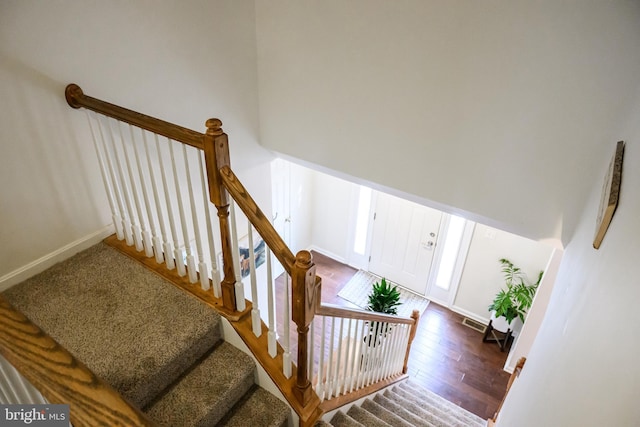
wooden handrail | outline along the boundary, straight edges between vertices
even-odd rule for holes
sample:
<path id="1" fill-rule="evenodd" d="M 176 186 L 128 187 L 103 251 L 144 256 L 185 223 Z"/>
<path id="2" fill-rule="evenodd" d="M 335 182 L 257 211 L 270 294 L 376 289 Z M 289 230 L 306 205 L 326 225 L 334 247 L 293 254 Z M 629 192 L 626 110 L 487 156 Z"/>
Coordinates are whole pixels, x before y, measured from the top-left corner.
<path id="1" fill-rule="evenodd" d="M 65 98 L 70 106 L 77 109 L 83 107 L 96 112 L 139 127 L 169 138 L 189 145 L 199 149 L 203 149 L 203 140 L 204 134 L 149 116 L 94 98 L 85 95 L 80 87 L 75 84 L 69 84 L 65 90 Z"/>
<path id="2" fill-rule="evenodd" d="M 413 318 L 409 318 L 363 310 L 347 308 L 328 303 L 321 303 L 316 306 L 315 314 L 332 317 L 338 317 L 350 319 L 355 319 L 369 321 L 373 321 L 413 325 L 417 321 Z"/>
<path id="3" fill-rule="evenodd" d="M 295 261 L 294 255 L 268 219 L 233 172 L 230 167 L 226 166 L 220 169 L 220 173 L 224 186 L 253 225 L 276 257 L 288 273 L 291 274 Z"/>
<path id="4" fill-rule="evenodd" d="M 71 421 L 75 427 L 103 425 L 128 427 L 135 426 L 155 426 L 156 424 L 119 394 L 116 390 L 99 378 L 51 337 L 10 304 L 6 298 L 0 295 L 0 353 L 28 380 L 35 386 L 47 401 L 53 404 L 69 404 Z"/>
<path id="5" fill-rule="evenodd" d="M 488 420 L 491 424 L 496 422 L 502 407 L 511 388 L 516 378 L 519 377 L 526 361 L 526 357 L 521 357 L 517 362 L 515 367 L 508 381 L 505 393 L 493 417 Z"/>

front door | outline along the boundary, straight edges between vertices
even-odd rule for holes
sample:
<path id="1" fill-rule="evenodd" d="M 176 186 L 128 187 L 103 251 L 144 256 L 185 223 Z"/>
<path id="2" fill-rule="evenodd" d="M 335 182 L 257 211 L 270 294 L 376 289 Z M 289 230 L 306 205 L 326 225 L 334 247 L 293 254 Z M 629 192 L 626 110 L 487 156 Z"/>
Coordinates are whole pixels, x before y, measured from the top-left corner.
<path id="1" fill-rule="evenodd" d="M 384 277 L 404 287 L 421 295 L 425 294 L 430 273 L 442 217 L 442 212 L 397 197 L 382 193 L 378 193 L 374 219 L 369 270 L 376 275 Z"/>

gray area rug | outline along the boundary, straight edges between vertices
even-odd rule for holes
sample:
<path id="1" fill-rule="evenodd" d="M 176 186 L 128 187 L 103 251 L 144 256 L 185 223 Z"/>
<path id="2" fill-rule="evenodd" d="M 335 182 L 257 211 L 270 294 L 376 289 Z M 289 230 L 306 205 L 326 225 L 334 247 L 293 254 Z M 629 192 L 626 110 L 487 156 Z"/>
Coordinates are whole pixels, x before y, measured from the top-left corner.
<path id="1" fill-rule="evenodd" d="M 359 270 L 342 289 L 338 294 L 338 296 L 366 310 L 368 303 L 368 296 L 372 291 L 374 283 L 380 281 L 380 277 L 365 271 Z M 413 310 L 418 310 L 421 315 L 429 304 L 429 300 L 404 289 L 398 286 L 401 304 L 398 308 L 398 316 L 405 317 L 410 317 Z M 395 285 L 395 283 L 387 281 Z"/>

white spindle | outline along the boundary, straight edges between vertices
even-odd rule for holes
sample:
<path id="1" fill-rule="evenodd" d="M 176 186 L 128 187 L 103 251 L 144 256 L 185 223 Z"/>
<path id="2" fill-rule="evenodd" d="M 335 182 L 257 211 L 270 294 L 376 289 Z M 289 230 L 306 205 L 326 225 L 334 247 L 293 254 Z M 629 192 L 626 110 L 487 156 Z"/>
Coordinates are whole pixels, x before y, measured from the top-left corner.
<path id="1" fill-rule="evenodd" d="M 396 330 L 396 324 L 392 325 L 389 325 L 387 329 L 387 335 L 383 342 L 385 346 L 383 359 L 378 378 L 378 380 L 386 379 L 387 375 L 388 366 L 393 358 L 394 353 L 395 349 L 393 348 L 392 344 Z"/>
<path id="2" fill-rule="evenodd" d="M 335 330 L 335 317 L 331 317 L 331 327 L 329 347 L 329 356 L 328 354 L 329 363 L 327 373 L 327 384 L 326 388 L 328 389 L 327 399 L 331 399 L 333 395 L 333 366 L 334 352 Z"/>
<path id="3" fill-rule="evenodd" d="M 326 316 L 320 316 L 322 321 L 321 333 L 320 338 L 320 350 L 318 372 L 318 380 L 316 388 L 316 392 L 320 398 L 321 401 L 324 400 L 324 395 L 326 378 L 325 363 L 325 351 L 326 329 Z"/>
<path id="4" fill-rule="evenodd" d="M 165 201 L 168 215 L 171 233 L 175 249 L 171 250 L 171 244 L 165 243 L 165 257 L 167 262 L 167 266 L 170 270 L 175 266 L 179 275 L 183 276 L 186 274 L 183 260 L 179 249 L 179 244 L 172 207 L 165 171 L 163 158 L 157 134 L 154 134 L 159 161 Z"/>
<path id="5" fill-rule="evenodd" d="M 362 337 L 364 330 L 365 326 L 365 322 L 361 320 L 357 320 L 355 327 L 354 353 L 352 362 L 351 377 L 348 390 L 349 393 L 353 391 L 356 386 L 358 375 L 359 377 L 361 358 L 362 360 L 363 348 Z"/>
<path id="6" fill-rule="evenodd" d="M 119 121 L 115 121 L 118 131 L 127 169 L 130 186 L 134 201 L 134 205 L 136 209 L 135 214 L 132 221 L 133 233 L 135 245 L 137 251 L 142 251 L 144 247 L 142 234 L 145 230 L 141 206 L 140 205 L 139 197 L 135 182 L 134 176 L 132 170 L 128 152 L 122 131 L 122 127 Z M 133 137 L 131 143 L 134 143 Z"/>
<path id="7" fill-rule="evenodd" d="M 382 340 L 382 348 L 381 352 L 382 354 L 380 363 L 378 367 L 377 373 L 375 379 L 376 382 L 383 378 L 384 370 L 387 361 L 390 356 L 389 351 L 390 349 L 389 342 L 393 338 L 389 334 L 391 329 L 391 325 L 387 322 L 383 328 L 384 332 Z"/>
<path id="8" fill-rule="evenodd" d="M 347 344 L 347 348 L 345 349 L 344 370 L 342 377 L 343 382 L 342 387 L 338 391 L 339 394 L 346 394 L 349 381 L 350 373 L 350 369 L 352 365 L 351 361 L 354 356 L 353 346 L 354 346 L 352 335 L 352 320 L 351 317 L 348 321 L 347 331 L 347 335 L 345 339 Z"/>
<path id="9" fill-rule="evenodd" d="M 284 294 L 283 321 L 284 327 L 283 348 L 284 352 L 283 357 L 283 372 L 286 378 L 291 378 L 291 369 L 290 336 L 290 309 L 289 286 L 289 278 L 287 273 L 285 271 L 284 278 L 285 282 L 284 287 Z"/>
<path id="10" fill-rule="evenodd" d="M 249 261 L 250 265 L 250 278 L 252 297 L 252 309 L 251 313 L 252 317 L 252 327 L 254 335 L 257 337 L 261 336 L 262 332 L 262 325 L 260 315 L 257 281 L 254 246 L 253 229 L 251 222 L 247 220 L 248 226 Z"/>
<path id="11" fill-rule="evenodd" d="M 99 149 L 96 133 L 92 124 L 92 120 L 88 110 L 85 110 L 86 115 L 92 136 L 94 148 L 97 156 L 103 181 L 109 204 L 112 214 L 112 218 L 116 232 L 116 236 L 121 241 L 124 237 L 121 221 L 120 217 L 116 210 L 113 191 L 107 178 L 103 157 Z"/>
<path id="12" fill-rule="evenodd" d="M 189 280 L 192 284 L 197 281 L 197 275 L 195 267 L 195 261 L 191 252 L 189 235 L 180 187 L 173 146 L 174 146 L 174 142 L 168 138 L 167 139 L 169 146 L 174 181 L 174 185 L 176 194 L 184 244 L 186 252 L 187 269 Z M 176 247 L 175 251 L 180 253 L 181 262 L 178 264 L 183 264 L 182 257 L 182 253 Z"/>
<path id="13" fill-rule="evenodd" d="M 230 202 L 230 214 L 232 245 L 233 262 L 235 266 L 235 283 L 236 307 L 238 311 L 244 311 L 246 308 L 244 293 L 244 285 L 242 281 L 241 269 L 242 267 L 239 260 L 239 244 L 237 232 L 237 228 L 235 210 L 235 203 L 232 199 Z"/>
<path id="14" fill-rule="evenodd" d="M 269 325 L 268 340 L 268 349 L 269 355 L 273 358 L 275 358 L 277 354 L 277 343 L 275 319 L 274 290 L 274 284 L 272 274 L 272 266 L 271 251 L 267 245 L 266 250 L 267 278 L 268 294 L 268 321 Z"/>
<path id="15" fill-rule="evenodd" d="M 333 384 L 334 389 L 333 393 L 337 396 L 339 395 L 339 391 L 341 387 L 341 383 L 344 379 L 344 372 L 340 373 L 342 366 L 342 354 L 343 340 L 344 318 L 340 318 L 340 327 L 338 335 L 338 346 L 336 363 L 334 379 Z"/>
<path id="16" fill-rule="evenodd" d="M 122 235 L 118 237 L 120 241 L 124 238 L 127 243 L 130 244 L 130 228 L 126 219 L 126 214 L 124 208 L 124 204 L 118 181 L 116 177 L 115 170 L 107 145 L 106 139 L 104 136 L 102 121 L 100 120 L 100 116 L 96 116 L 96 120 L 104 154 L 106 160 L 112 187 L 113 188 L 118 209 L 118 218 L 113 218 L 120 226 Z"/>
<path id="17" fill-rule="evenodd" d="M 209 246 L 209 252 L 211 264 L 211 273 L 213 285 L 213 293 L 216 298 L 221 298 L 221 293 L 220 276 L 217 264 L 211 217 L 210 206 L 207 182 L 203 161 L 204 153 L 199 152 L 198 155 L 202 192 L 202 198 L 204 207 L 208 240 Z M 202 280 L 202 270 L 201 272 L 201 282 Z M 203 275 L 207 278 L 207 273 Z"/>
<path id="18" fill-rule="evenodd" d="M 129 128 L 133 149 L 134 155 L 139 176 L 140 185 L 142 190 L 145 210 L 147 221 L 150 225 L 148 230 L 143 227 L 143 240 L 145 251 L 145 255 L 148 257 L 152 257 L 154 253 L 152 237 L 156 235 L 156 231 L 153 216 L 153 212 L 151 208 L 147 187 L 143 172 L 139 154 L 136 145 L 136 139 L 134 135 L 133 126 L 129 124 Z M 144 134 L 143 130 L 139 128 L 142 134 L 144 139 Z"/>
<path id="19" fill-rule="evenodd" d="M 142 130 L 143 138 L 146 158 L 150 176 L 159 225 L 161 230 L 161 237 L 157 236 L 155 227 L 153 228 L 154 232 L 153 244 L 154 248 L 155 258 L 158 263 L 161 263 L 165 261 L 164 253 L 167 253 L 166 262 L 167 268 L 171 270 L 174 266 L 171 254 L 171 248 L 166 231 L 165 220 L 162 211 L 156 180 L 154 174 L 154 170 L 149 152 L 147 137 L 147 133 Z M 157 134 L 154 135 L 157 143 Z"/>
<path id="20" fill-rule="evenodd" d="M 198 270 L 200 273 L 200 280 L 202 289 L 205 290 L 209 289 L 208 270 L 206 263 L 204 259 L 202 241 L 200 233 L 195 201 L 187 153 L 186 144 L 182 144 L 185 168 L 185 172 L 187 177 L 187 184 L 191 210 L 194 233 L 198 258 Z M 193 267 L 193 276 L 195 276 L 195 280 L 192 280 L 192 283 L 198 280 L 195 265 Z M 191 271 L 190 273 L 190 279 L 192 276 Z"/>
<path id="21" fill-rule="evenodd" d="M 308 358 L 307 364 L 308 368 L 308 377 L 311 382 L 313 382 L 314 364 L 314 357 L 315 335 L 315 319 L 312 319 L 310 326 L 309 335 Z"/>
<path id="22" fill-rule="evenodd" d="M 125 238 L 127 245 L 131 246 L 139 240 L 135 236 L 136 224 L 131 201 L 131 198 L 124 175 L 122 164 L 116 145 L 111 122 L 107 117 L 106 119 L 106 125 L 117 168 L 118 176 L 125 203 L 127 215 L 125 219 Z"/>

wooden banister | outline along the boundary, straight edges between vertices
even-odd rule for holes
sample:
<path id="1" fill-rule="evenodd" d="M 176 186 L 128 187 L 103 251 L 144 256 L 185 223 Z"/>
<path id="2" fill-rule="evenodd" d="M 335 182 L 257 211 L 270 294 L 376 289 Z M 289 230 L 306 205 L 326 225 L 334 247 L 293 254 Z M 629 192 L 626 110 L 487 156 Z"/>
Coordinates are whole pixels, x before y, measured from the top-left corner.
<path id="1" fill-rule="evenodd" d="M 101 425 L 129 427 L 134 426 L 155 426 L 154 422 L 132 405 L 115 390 L 103 381 L 52 338 L 9 303 L 4 297 L 0 295 L 0 354 L 37 388 L 47 401 L 54 404 L 69 404 L 71 421 L 75 427 Z"/>
<path id="2" fill-rule="evenodd" d="M 225 187 L 252 224 L 288 273 L 291 275 L 294 264 L 296 259 L 291 251 L 275 229 L 269 220 L 261 210 L 234 173 L 229 166 L 225 166 L 220 169 L 220 176 Z"/>
<path id="3" fill-rule="evenodd" d="M 408 363 L 411 347 L 416 334 L 419 321 L 420 317 L 420 314 L 418 310 L 413 310 L 411 317 L 414 321 L 411 325 L 408 342 L 404 362 L 403 369 L 403 373 L 407 374 L 408 368 Z"/>
<path id="4" fill-rule="evenodd" d="M 78 108 L 83 107 L 96 112 L 139 127 L 169 138 L 189 145 L 199 149 L 203 149 L 203 134 L 159 119 L 136 112 L 92 97 L 85 95 L 80 87 L 75 84 L 69 84 L 65 90 L 65 97 L 69 105 L 74 108 Z"/>
<path id="5" fill-rule="evenodd" d="M 493 417 L 488 420 L 490 426 L 493 423 L 497 422 L 498 417 L 502 407 L 511 388 L 513 384 L 516 379 L 520 375 L 526 361 L 526 357 L 521 357 L 517 362 L 515 367 L 508 381 L 505 393 L 502 400 L 499 405 Z"/>
<path id="6" fill-rule="evenodd" d="M 324 316 L 335 317 L 339 317 L 349 319 L 357 319 L 367 321 L 373 321 L 394 323 L 401 324 L 413 324 L 417 321 L 412 318 L 401 317 L 392 315 L 357 309 L 346 308 L 328 303 L 321 303 L 316 305 L 315 314 Z"/>

